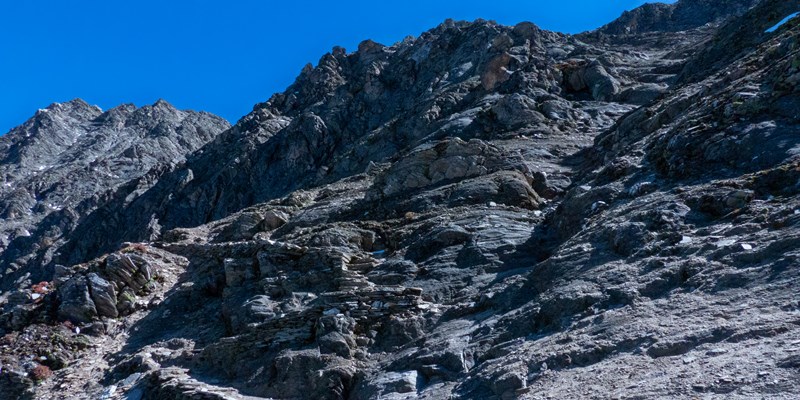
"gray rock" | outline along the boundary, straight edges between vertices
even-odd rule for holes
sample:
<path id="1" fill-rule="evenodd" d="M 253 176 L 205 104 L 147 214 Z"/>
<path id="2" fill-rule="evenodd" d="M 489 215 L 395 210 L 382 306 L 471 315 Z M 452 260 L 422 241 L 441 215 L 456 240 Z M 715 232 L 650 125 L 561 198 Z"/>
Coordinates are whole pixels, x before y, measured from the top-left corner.
<path id="1" fill-rule="evenodd" d="M 113 280 L 117 282 L 121 285 L 125 285 L 132 289 L 134 293 L 144 288 L 151 282 L 152 276 L 152 272 L 146 260 L 138 256 L 132 254 L 118 253 L 113 253 L 106 258 L 105 273 Z"/>
<path id="2" fill-rule="evenodd" d="M 75 276 L 58 288 L 59 295 L 61 302 L 58 309 L 58 315 L 60 320 L 72 321 L 76 323 L 84 323 L 91 322 L 98 314 L 95 304 L 92 300 L 86 278 L 82 276 Z"/>
<path id="3" fill-rule="evenodd" d="M 603 101 L 611 101 L 620 92 L 620 84 L 617 79 L 612 76 L 598 60 L 587 61 L 585 60 L 573 61 L 574 64 L 564 69 L 564 77 L 569 90 L 575 92 L 587 92 L 593 99 Z"/>
<path id="4" fill-rule="evenodd" d="M 589 89 L 594 99 L 602 101 L 611 101 L 619 92 L 619 82 L 606 71 L 607 70 L 596 60 L 589 63 L 583 74 L 583 79 L 587 88 Z"/>
<path id="5" fill-rule="evenodd" d="M 403 372 L 388 372 L 379 376 L 372 380 L 372 388 L 369 397 L 376 398 L 388 398 L 393 394 L 401 394 L 416 393 L 419 379 L 417 371 L 405 371 Z"/>
<path id="6" fill-rule="evenodd" d="M 356 347 L 352 332 L 355 327 L 355 322 L 352 318 L 339 314 L 334 315 L 327 315 L 320 318 L 316 324 L 316 339 L 322 354 L 333 353 L 345 358 L 350 358 L 352 349 Z"/>
<path id="7" fill-rule="evenodd" d="M 672 4 L 659 3 L 647 4 L 633 10 L 624 12 L 620 18 L 598 30 L 608 34 L 637 34 L 656 31 L 678 31 L 696 28 L 709 23 L 719 23 L 733 15 L 741 15 L 758 3 L 756 0 L 734 1 L 729 0 L 712 3 L 700 0 L 685 0 Z"/>
<path id="8" fill-rule="evenodd" d="M 564 36 L 527 24 L 509 28 L 489 21 L 447 22 L 430 31 L 388 47 L 368 40 L 351 54 L 339 47 L 305 70 L 285 93 L 275 95 L 180 164 L 166 166 L 117 188 L 99 203 L 57 222 L 70 225 L 67 241 L 49 248 L 43 231 L 18 229 L 13 248 L 37 248 L 29 262 L 9 263 L 2 283 L 16 288 L 0 316 L 2 366 L 27 371 L 33 354 L 57 357 L 59 367 L 75 359 L 98 368 L 65 368 L 44 385 L 28 386 L 36 398 L 98 396 L 107 387 L 140 372 L 133 389 L 143 398 L 523 398 L 678 398 L 707 396 L 794 398 L 797 392 L 798 304 L 796 292 L 800 241 L 797 99 L 799 46 L 793 24 L 770 35 L 762 31 L 796 3 L 766 0 L 748 12 L 746 2 L 682 0 L 676 5 L 647 5 L 599 31 Z M 85 332 L 98 336 L 87 350 L 85 337 L 52 320 L 58 297 L 72 300 L 72 313 L 102 313 L 101 277 L 116 289 L 118 317 L 96 322 Z M 54 278 L 59 295 L 30 296 L 48 290 L 25 281 L 34 257 L 43 271 L 63 261 Z M 142 117 L 132 121 L 166 137 L 173 129 Z M 22 195 L 9 202 L 11 213 L 25 212 L 31 200 Z M 162 106 L 152 112 L 175 116 Z"/>
<path id="9" fill-rule="evenodd" d="M 264 216 L 264 223 L 267 229 L 272 230 L 276 229 L 280 227 L 285 224 L 289 220 L 289 216 L 284 212 L 276 210 L 269 210 Z"/>
<path id="10" fill-rule="evenodd" d="M 91 298 L 99 315 L 104 317 L 115 318 L 119 315 L 116 305 L 117 303 L 116 291 L 114 287 L 111 283 L 94 273 L 91 273 L 86 276 L 89 286 L 91 294 Z"/>
<path id="11" fill-rule="evenodd" d="M 256 276 L 256 271 L 254 263 L 252 259 L 239 259 L 227 258 L 223 260 L 223 265 L 226 283 L 229 286 L 240 286 L 248 281 L 253 281 Z"/>
<path id="12" fill-rule="evenodd" d="M 69 239 L 79 219 L 104 208 L 115 190 L 127 191 L 126 203 L 147 189 L 162 172 L 181 162 L 189 153 L 200 148 L 229 126 L 226 121 L 210 114 L 178 110 L 163 100 L 140 108 L 127 104 L 105 111 L 78 99 L 63 103 L 55 103 L 39 111 L 28 121 L 0 137 L 0 213 L 5 220 L 0 226 L 0 238 L 9 237 L 14 231 L 23 229 L 31 232 L 33 236 L 27 240 L 18 239 L 0 243 L 0 270 L 5 270 L 13 263 L 20 265 L 50 263 L 55 251 Z M 48 278 L 34 268 L 32 277 L 36 282 Z M 95 255 L 90 255 L 79 261 L 85 261 Z M 0 290 L 10 289 L 4 286 Z"/>

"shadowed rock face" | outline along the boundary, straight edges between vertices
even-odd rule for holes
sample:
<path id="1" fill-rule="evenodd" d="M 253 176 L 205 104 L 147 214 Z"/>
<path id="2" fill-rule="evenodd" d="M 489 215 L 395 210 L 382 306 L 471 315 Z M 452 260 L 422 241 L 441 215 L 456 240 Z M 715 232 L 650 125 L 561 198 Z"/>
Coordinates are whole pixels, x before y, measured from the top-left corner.
<path id="1" fill-rule="evenodd" d="M 81 209 L 49 249 L 32 247 L 14 256 L 19 270 L 3 275 L 0 352 L 0 397 L 155 398 L 405 399 L 410 398 L 575 398 L 796 397 L 800 314 L 796 288 L 800 280 L 800 157 L 798 110 L 800 91 L 800 30 L 793 20 L 771 35 L 762 31 L 800 7 L 800 2 L 708 2 L 684 0 L 674 5 L 646 5 L 597 31 L 571 36 L 543 31 L 528 22 L 511 28 L 484 21 L 446 23 L 418 37 L 388 47 L 366 40 L 351 54 L 338 47 L 302 72 L 294 84 L 197 149 L 184 149 L 173 164 L 159 164 L 130 178 L 98 183 L 112 188 Z M 55 122 L 60 132 L 44 148 L 58 159 L 84 120 L 98 121 L 101 111 L 77 102 Z M 24 135 L 6 141 L 6 164 L 34 177 Z M 149 118 L 173 121 L 177 111 L 156 103 L 137 124 L 150 132 L 170 131 Z M 35 375 L 24 375 L 42 365 L 57 371 L 34 386 Z M 16 210 L 38 200 L 20 197 Z M 40 240 L 42 229 L 32 229 L 28 240 Z M 54 211 L 31 228 L 50 222 Z"/>

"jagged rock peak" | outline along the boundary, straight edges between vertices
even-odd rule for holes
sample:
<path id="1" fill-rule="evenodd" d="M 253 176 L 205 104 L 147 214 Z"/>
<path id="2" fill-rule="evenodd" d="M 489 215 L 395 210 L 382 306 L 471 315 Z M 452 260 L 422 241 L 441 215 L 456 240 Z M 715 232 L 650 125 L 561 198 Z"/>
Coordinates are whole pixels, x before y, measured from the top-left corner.
<path id="1" fill-rule="evenodd" d="M 102 113 L 102 109 L 95 105 L 91 105 L 82 99 L 76 98 L 66 102 L 58 103 L 60 102 L 54 102 L 47 107 L 38 111 L 38 113 L 52 113 L 75 114 L 90 112 L 95 113 Z"/>
<path id="2" fill-rule="evenodd" d="M 36 128 L 35 131 L 41 131 L 37 128 L 47 127 L 54 123 L 59 127 L 66 128 L 72 124 L 90 121 L 103 113 L 102 109 L 95 105 L 91 105 L 81 99 L 77 98 L 69 101 L 60 103 L 56 102 L 51 104 L 45 108 L 39 110 L 27 121 L 17 128 L 12 129 L 9 133 L 15 130 L 23 127 Z M 28 135 L 34 132 L 27 132 Z"/>
<path id="3" fill-rule="evenodd" d="M 171 104 L 165 100 L 160 98 L 155 102 L 152 105 L 152 107 L 156 108 L 171 109 L 175 109 L 175 107 Z"/>
<path id="4" fill-rule="evenodd" d="M 718 23 L 731 17 L 743 14 L 762 0 L 680 0 L 674 4 L 658 3 L 647 3 L 635 9 L 624 12 L 620 18 L 602 27 L 599 31 L 608 34 L 633 34 L 651 32 L 658 32 L 681 31 L 696 28 L 709 23 Z"/>
<path id="5" fill-rule="evenodd" d="M 123 104 L 104 112 L 80 99 L 62 103 L 55 103 L 39 111 L 27 121 L 0 138 L 0 215 L 3 219 L 0 229 L 0 270 L 9 274 L 29 259 L 39 244 L 22 236 L 17 231 L 35 235 L 40 231 L 49 238 L 44 241 L 52 245 L 58 241 L 62 233 L 69 231 L 76 218 L 84 216 L 102 204 L 104 197 L 126 183 L 146 186 L 148 181 L 136 182 L 147 174 L 156 175 L 184 160 L 187 155 L 205 145 L 231 126 L 224 119 L 207 113 L 179 110 L 163 100 L 138 108 L 131 104 Z"/>

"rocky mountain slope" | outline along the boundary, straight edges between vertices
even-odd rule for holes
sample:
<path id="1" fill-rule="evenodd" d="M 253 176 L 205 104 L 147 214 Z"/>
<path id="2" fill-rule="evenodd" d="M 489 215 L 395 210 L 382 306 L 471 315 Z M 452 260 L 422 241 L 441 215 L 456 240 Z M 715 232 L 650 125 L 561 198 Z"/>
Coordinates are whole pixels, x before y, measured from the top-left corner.
<path id="1" fill-rule="evenodd" d="M 161 99 L 153 105 L 137 108 L 132 105 L 122 105 L 105 112 L 80 100 L 58 103 L 38 111 L 34 117 L 0 138 L 0 216 L 4 220 L 0 227 L 0 275 L 3 279 L 0 289 L 8 289 L 20 277 L 28 276 L 42 264 L 48 264 L 58 247 L 58 243 L 65 238 L 79 221 L 104 203 L 104 199 L 120 187 L 136 182 L 137 190 L 145 190 L 148 181 L 181 162 L 185 156 L 206 144 L 230 125 L 222 119 L 207 113 L 179 111 Z M 40 260 L 30 260 L 38 251 Z"/>
<path id="2" fill-rule="evenodd" d="M 445 23 L 421 35 L 387 47 L 367 40 L 352 54 L 338 47 L 304 70 L 292 86 L 259 105 L 227 131 L 217 134 L 220 121 L 203 114 L 183 119 L 196 140 L 141 168 L 116 167 L 128 179 L 99 181 L 90 207 L 77 208 L 69 225 L 51 242 L 43 228 L 51 216 L 2 223 L 30 227 L 26 242 L 15 238 L 0 256 L 0 262 L 16 265 L 4 274 L 0 346 L 0 397 L 137 399 L 350 398 L 796 398 L 800 393 L 800 299 L 796 293 L 800 277 L 800 123 L 800 22 L 792 19 L 773 33 L 765 30 L 800 8 L 799 1 L 721 2 L 682 0 L 675 5 L 647 5 L 594 32 L 566 35 L 544 31 L 527 22 L 510 28 L 486 21 Z M 3 163 L 3 167 L 34 177 L 35 167 L 66 152 L 60 148 L 100 112 L 76 101 L 77 117 L 61 117 L 40 161 Z M 75 164 L 59 162 L 51 180 L 75 173 Z M 23 133 L 8 139 L 6 149 L 27 148 Z"/>
<path id="3" fill-rule="evenodd" d="M 623 13 L 621 17 L 598 30 L 608 34 L 639 34 L 647 32 L 682 31 L 697 28 L 709 23 L 718 24 L 734 16 L 741 16 L 762 0 L 695 0 L 693 1 L 681 1 L 670 4 L 654 2 L 645 4 L 638 8 Z"/>

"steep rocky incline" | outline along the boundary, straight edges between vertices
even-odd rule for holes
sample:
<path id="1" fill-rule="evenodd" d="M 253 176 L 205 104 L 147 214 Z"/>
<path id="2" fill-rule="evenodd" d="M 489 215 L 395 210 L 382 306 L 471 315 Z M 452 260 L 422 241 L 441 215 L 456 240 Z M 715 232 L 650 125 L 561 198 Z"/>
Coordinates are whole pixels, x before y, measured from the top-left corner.
<path id="1" fill-rule="evenodd" d="M 225 120 L 207 113 L 178 110 L 163 100 L 140 108 L 130 105 L 122 105 L 105 112 L 78 99 L 64 103 L 57 103 L 38 111 L 34 117 L 0 138 L 0 216 L 3 220 L 0 229 L 0 275 L 4 278 L 0 289 L 6 288 L 16 279 L 11 276 L 30 274 L 26 266 L 33 270 L 53 257 L 59 243 L 79 221 L 104 203 L 105 199 L 119 187 L 139 179 L 136 190 L 146 190 L 147 179 L 154 180 L 159 171 L 175 166 L 188 154 L 208 143 L 230 125 Z M 39 252 L 41 258 L 31 263 L 31 256 Z"/>
<path id="2" fill-rule="evenodd" d="M 679 71 L 676 67 L 685 57 L 683 48 L 708 34 L 691 34 L 689 39 L 657 44 L 622 41 L 588 42 L 582 38 L 543 31 L 528 22 L 510 28 L 487 22 L 469 23 L 448 21 L 430 32 L 388 47 L 367 40 L 352 54 L 338 48 L 323 57 L 316 68 L 307 67 L 288 90 L 259 105 L 230 130 L 187 160 L 186 164 L 159 181 L 152 190 L 131 200 L 130 193 L 118 192 L 117 199 L 85 221 L 80 235 L 61 253 L 70 255 L 63 263 L 76 263 L 110 250 L 121 241 L 149 240 L 148 227 L 157 226 L 164 230 L 209 222 L 251 205 L 288 194 L 293 190 L 325 184 L 366 171 L 374 164 L 386 163 L 422 144 L 454 136 L 464 139 L 512 139 L 524 136 L 543 144 L 538 157 L 529 157 L 540 172 L 549 173 L 554 186 L 563 188 L 570 181 L 553 162 L 589 143 L 594 135 L 612 125 L 620 116 L 664 93 Z"/>
<path id="3" fill-rule="evenodd" d="M 367 40 L 352 54 L 338 48 L 304 71 L 286 92 L 276 95 L 180 163 L 117 186 L 56 245 L 61 255 L 33 249 L 23 270 L 47 264 L 52 274 L 9 284 L 0 316 L 0 398 L 206 399 L 675 398 L 796 398 L 800 392 L 800 298 L 800 116 L 800 20 L 791 20 L 772 33 L 765 30 L 799 8 L 800 1 L 714 2 L 683 0 L 674 5 L 647 5 L 598 30 L 572 36 L 543 31 L 528 22 L 510 28 L 486 21 L 446 23 L 418 37 L 387 47 Z"/>
<path id="4" fill-rule="evenodd" d="M 647 3 L 640 7 L 633 10 L 624 12 L 621 17 L 609 24 L 598 30 L 608 34 L 640 34 L 648 32 L 672 32 L 683 31 L 698 28 L 709 23 L 719 23 L 733 16 L 738 16 L 743 14 L 763 0 L 683 0 L 672 4 L 658 3 Z"/>

